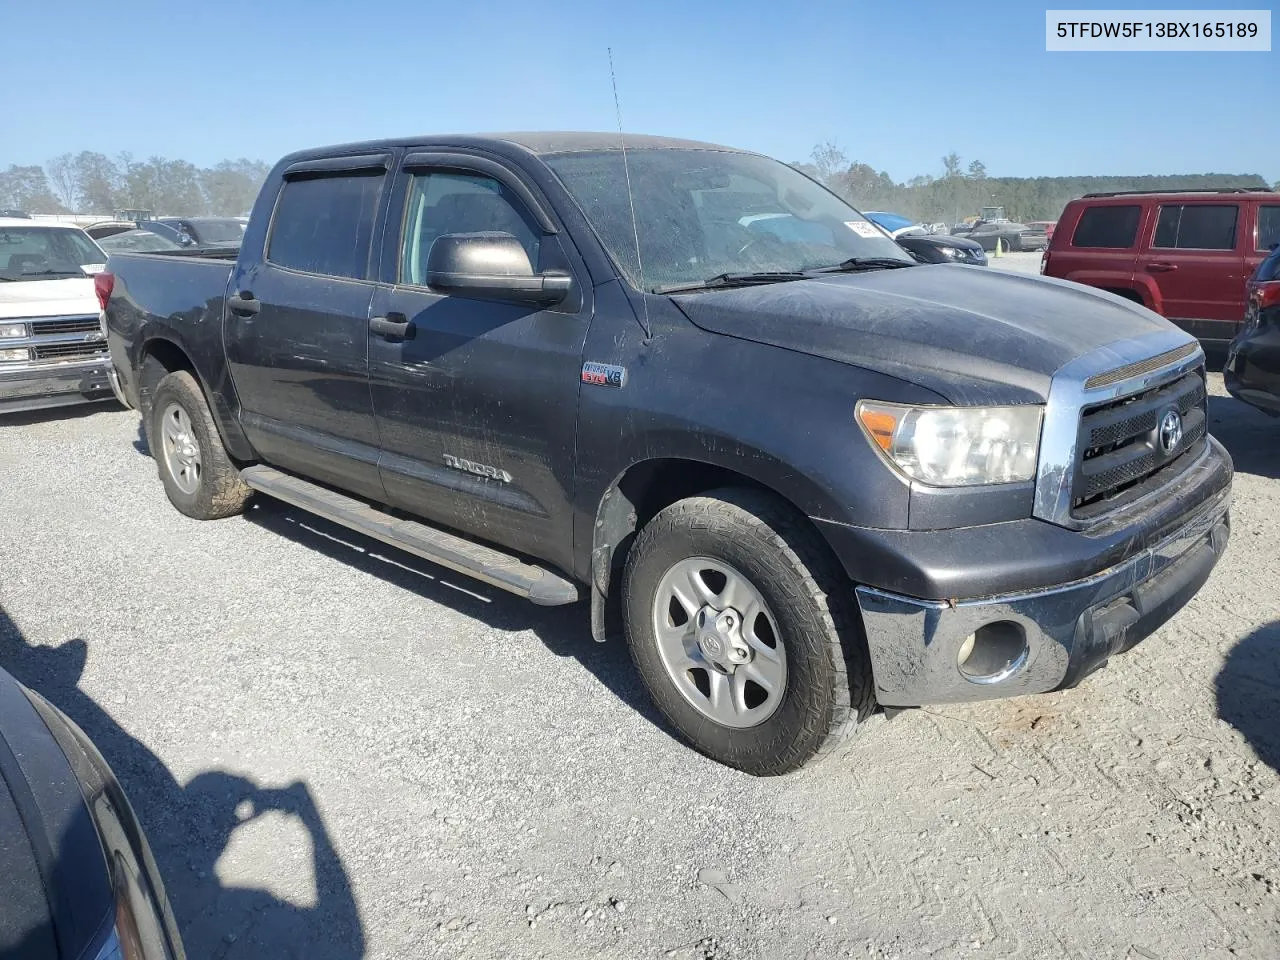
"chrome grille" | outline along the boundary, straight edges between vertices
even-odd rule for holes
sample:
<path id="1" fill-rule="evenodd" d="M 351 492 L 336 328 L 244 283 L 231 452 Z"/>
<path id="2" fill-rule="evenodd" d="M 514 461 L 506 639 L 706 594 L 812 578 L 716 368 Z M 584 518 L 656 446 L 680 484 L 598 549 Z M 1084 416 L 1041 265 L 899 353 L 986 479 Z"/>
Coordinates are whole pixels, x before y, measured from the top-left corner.
<path id="1" fill-rule="evenodd" d="M 1153 357 L 1089 377 L 1084 384 L 1085 390 L 1092 390 L 1118 383 L 1146 374 L 1191 356 L 1200 348 L 1198 342 L 1192 342 Z"/>
<path id="2" fill-rule="evenodd" d="M 34 337 L 100 333 L 101 327 L 99 319 L 93 315 L 83 317 L 61 317 L 46 319 L 32 319 L 31 324 L 31 330 Z"/>
<path id="3" fill-rule="evenodd" d="M 31 349 L 34 361 L 77 360 L 107 355 L 107 346 L 104 341 L 96 340 L 94 341 L 36 344 Z"/>
<path id="4" fill-rule="evenodd" d="M 1188 372 L 1171 383 L 1086 408 L 1081 413 L 1077 448 L 1079 452 L 1072 487 L 1072 516 L 1078 519 L 1090 518 L 1129 502 L 1177 474 L 1189 455 L 1203 450 L 1207 429 L 1206 393 L 1203 367 Z M 1182 418 L 1182 439 L 1171 451 L 1165 452 L 1159 443 L 1159 423 L 1169 410 L 1176 410 Z M 1146 363 L 1168 363 L 1168 354 Z"/>

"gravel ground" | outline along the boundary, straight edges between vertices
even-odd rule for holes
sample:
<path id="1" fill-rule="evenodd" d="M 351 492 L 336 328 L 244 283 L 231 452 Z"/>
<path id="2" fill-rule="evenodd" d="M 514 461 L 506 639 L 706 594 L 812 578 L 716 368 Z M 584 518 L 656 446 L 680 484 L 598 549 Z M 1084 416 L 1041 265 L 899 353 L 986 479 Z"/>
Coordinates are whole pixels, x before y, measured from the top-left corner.
<path id="1" fill-rule="evenodd" d="M 997 258 L 992 253 L 988 253 L 988 263 L 989 267 L 1003 271 L 1035 275 L 1039 275 L 1042 252 L 1013 252 L 1003 254 Z"/>
<path id="2" fill-rule="evenodd" d="M 1073 692 L 876 717 L 843 753 L 784 779 L 756 780 L 704 760 L 675 741 L 648 707 L 622 648 L 590 641 L 585 608 L 538 609 L 266 500 L 244 517 L 202 525 L 172 510 L 138 441 L 136 415 L 110 406 L 13 418 L 0 428 L 0 481 L 12 504 L 0 518 L 0 664 L 62 707 L 92 735 L 121 777 L 155 846 L 192 957 L 707 958 L 1273 958 L 1280 955 L 1280 512 L 1280 425 L 1226 397 L 1214 375 L 1213 428 L 1238 460 L 1233 545 L 1208 586 L 1172 623 Z"/>

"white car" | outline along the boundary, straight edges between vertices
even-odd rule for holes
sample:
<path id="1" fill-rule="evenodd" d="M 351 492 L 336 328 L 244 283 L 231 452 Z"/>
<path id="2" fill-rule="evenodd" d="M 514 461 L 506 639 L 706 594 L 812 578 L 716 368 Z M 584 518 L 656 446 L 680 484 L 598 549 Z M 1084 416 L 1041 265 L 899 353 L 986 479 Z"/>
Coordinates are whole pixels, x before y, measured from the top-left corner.
<path id="1" fill-rule="evenodd" d="M 107 256 L 81 228 L 67 225 L 40 223 L 28 219 L 0 218 L 0 414 L 105 399 L 112 395 L 108 377 L 109 361 L 93 277 L 104 268 Z"/>

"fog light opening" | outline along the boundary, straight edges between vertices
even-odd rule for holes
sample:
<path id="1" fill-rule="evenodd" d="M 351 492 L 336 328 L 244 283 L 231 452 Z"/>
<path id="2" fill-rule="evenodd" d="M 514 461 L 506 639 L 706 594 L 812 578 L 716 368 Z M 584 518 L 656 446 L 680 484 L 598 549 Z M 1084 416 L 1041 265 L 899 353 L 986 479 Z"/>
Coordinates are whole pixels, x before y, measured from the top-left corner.
<path id="1" fill-rule="evenodd" d="M 1012 621 L 998 621 L 981 627 L 964 639 L 957 654 L 957 664 L 962 675 L 973 683 L 994 683 L 1005 679 L 1018 670 L 1026 660 L 1028 652 L 1025 632 L 1022 626 Z"/>

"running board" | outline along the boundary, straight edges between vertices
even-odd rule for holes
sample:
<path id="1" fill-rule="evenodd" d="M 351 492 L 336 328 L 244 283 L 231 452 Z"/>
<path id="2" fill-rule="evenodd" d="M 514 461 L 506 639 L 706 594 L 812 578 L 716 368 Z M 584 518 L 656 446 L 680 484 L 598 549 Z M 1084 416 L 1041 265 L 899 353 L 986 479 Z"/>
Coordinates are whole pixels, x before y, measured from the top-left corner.
<path id="1" fill-rule="evenodd" d="M 396 518 L 364 502 L 267 466 L 254 465 L 240 471 L 241 479 L 251 488 L 405 551 L 545 606 L 572 604 L 580 598 L 576 585 L 551 571 L 528 563 L 516 557 L 418 522 Z"/>

